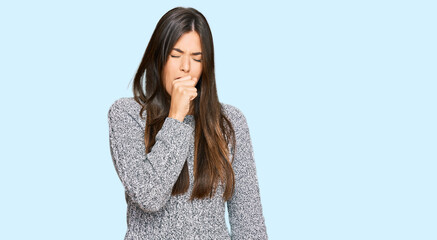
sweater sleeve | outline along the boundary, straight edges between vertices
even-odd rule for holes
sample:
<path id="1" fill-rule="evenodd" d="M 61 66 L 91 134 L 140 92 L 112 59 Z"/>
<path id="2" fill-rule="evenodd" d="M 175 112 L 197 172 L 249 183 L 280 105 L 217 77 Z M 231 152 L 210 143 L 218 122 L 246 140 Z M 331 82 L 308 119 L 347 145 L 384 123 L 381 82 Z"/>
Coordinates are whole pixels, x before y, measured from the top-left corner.
<path id="1" fill-rule="evenodd" d="M 235 186 L 234 193 L 230 200 L 227 203 L 229 220 L 231 228 L 231 239 L 235 240 L 242 239 L 268 239 L 262 208 L 258 182 L 251 139 L 249 130 L 246 119 L 240 110 L 237 109 L 237 122 L 234 128 L 236 135 L 236 146 L 233 166 L 235 177 Z"/>
<path id="2" fill-rule="evenodd" d="M 187 124 L 175 119 L 168 117 L 165 120 L 162 127 L 155 136 L 155 144 L 147 155 L 145 151 L 144 134 L 144 128 L 138 123 L 139 113 L 137 118 L 125 109 L 122 101 L 116 101 L 110 108 L 108 112 L 109 134 L 109 140 L 112 160 L 118 176 L 124 187 L 125 191 L 136 204 L 142 209 L 147 212 L 152 212 L 159 211 L 167 202 L 171 196 L 172 189 L 182 169 L 188 155 L 189 148 L 189 144 L 194 136 L 192 134 L 193 128 Z"/>

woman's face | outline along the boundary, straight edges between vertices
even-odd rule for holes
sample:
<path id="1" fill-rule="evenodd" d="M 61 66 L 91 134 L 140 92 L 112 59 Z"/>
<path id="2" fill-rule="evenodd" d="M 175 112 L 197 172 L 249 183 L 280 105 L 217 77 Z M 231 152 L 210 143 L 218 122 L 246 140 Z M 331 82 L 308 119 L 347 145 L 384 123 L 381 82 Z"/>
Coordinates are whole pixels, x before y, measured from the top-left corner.
<path id="1" fill-rule="evenodd" d="M 167 61 L 164 66 L 162 75 L 163 77 L 163 83 L 166 89 L 167 93 L 171 96 L 172 90 L 172 82 L 176 79 L 180 77 L 184 77 L 189 75 L 194 78 L 200 79 L 202 72 L 202 64 L 201 60 L 202 58 L 200 37 L 198 33 L 194 31 L 192 31 L 182 35 L 178 40 L 171 51 Z"/>

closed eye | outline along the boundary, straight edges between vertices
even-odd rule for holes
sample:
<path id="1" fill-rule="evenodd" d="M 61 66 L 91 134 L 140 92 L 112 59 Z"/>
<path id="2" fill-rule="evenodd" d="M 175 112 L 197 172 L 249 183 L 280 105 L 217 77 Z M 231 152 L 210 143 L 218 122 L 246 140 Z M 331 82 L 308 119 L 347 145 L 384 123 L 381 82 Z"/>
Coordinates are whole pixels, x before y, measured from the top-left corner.
<path id="1" fill-rule="evenodd" d="M 174 58 L 178 58 L 181 56 L 169 55 Z M 201 62 L 201 58 L 200 60 L 194 59 L 193 60 L 197 62 Z"/>

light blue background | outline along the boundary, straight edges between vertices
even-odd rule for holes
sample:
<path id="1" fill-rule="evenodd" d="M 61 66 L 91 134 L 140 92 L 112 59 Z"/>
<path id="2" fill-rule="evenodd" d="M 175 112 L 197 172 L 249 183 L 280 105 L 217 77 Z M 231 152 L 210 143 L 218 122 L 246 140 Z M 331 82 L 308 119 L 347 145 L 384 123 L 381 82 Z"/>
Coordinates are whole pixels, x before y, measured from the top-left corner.
<path id="1" fill-rule="evenodd" d="M 247 118 L 253 144 L 265 220 L 270 239 L 437 239 L 436 152 L 437 55 L 436 42 L 437 5 L 435 1 L 230 1 L 226 2 L 174 1 L 154 4 L 140 1 L 10 1 L 0 3 L 1 45 L 1 168 L 0 239 L 123 239 L 126 229 L 126 206 L 123 189 L 114 169 L 109 148 L 107 114 L 110 105 L 118 98 L 132 96 L 132 80 L 156 23 L 165 12 L 176 6 L 191 6 L 202 12 L 208 20 L 214 37 L 216 57 L 216 75 L 220 101 L 240 108 Z"/>

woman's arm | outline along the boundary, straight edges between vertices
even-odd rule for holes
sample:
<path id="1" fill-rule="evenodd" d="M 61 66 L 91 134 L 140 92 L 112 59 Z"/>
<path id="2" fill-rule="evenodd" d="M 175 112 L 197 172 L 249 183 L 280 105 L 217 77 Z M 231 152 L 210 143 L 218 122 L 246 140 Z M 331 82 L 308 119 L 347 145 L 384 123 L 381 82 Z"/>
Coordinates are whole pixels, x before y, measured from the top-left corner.
<path id="1" fill-rule="evenodd" d="M 110 108 L 108 112 L 109 135 L 111 154 L 116 171 L 125 189 L 125 191 L 140 208 L 148 212 L 152 212 L 160 210 L 170 198 L 173 186 L 179 176 L 188 155 L 189 145 L 193 137 L 192 132 L 194 129 L 187 124 L 173 118 L 167 117 L 162 127 L 155 137 L 156 142 L 146 157 L 144 139 L 144 130 L 139 123 L 135 117 L 132 112 L 128 112 L 126 106 L 128 103 L 126 99 L 119 99 Z"/>
<path id="2" fill-rule="evenodd" d="M 242 239 L 268 239 L 261 203 L 259 188 L 251 139 L 249 130 L 246 119 L 242 112 L 238 109 L 234 107 L 231 111 L 235 114 L 235 124 L 234 128 L 236 135 L 236 144 L 235 157 L 233 166 L 235 177 L 235 190 L 233 196 L 227 203 L 229 218 L 231 229 L 231 237 L 233 240 Z"/>

